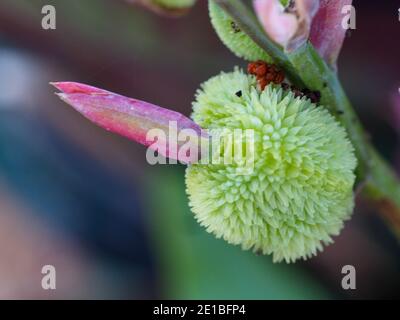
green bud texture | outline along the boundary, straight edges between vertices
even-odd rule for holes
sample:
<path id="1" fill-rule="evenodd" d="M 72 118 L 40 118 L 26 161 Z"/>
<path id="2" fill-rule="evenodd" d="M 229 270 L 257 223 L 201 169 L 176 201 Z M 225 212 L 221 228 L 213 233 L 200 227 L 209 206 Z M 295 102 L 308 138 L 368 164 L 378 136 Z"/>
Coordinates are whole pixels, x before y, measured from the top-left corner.
<path id="1" fill-rule="evenodd" d="M 222 73 L 204 83 L 198 92 L 193 107 L 193 120 L 203 128 L 210 129 L 224 128 L 235 129 L 253 129 L 255 133 L 255 157 L 253 173 L 245 175 L 237 173 L 238 167 L 233 164 L 228 165 L 216 164 L 195 164 L 188 166 L 186 173 L 186 184 L 191 208 L 198 222 L 210 232 L 232 244 L 241 245 L 243 249 L 249 249 L 266 254 L 272 254 L 274 261 L 293 262 L 300 258 L 307 258 L 314 255 L 332 241 L 332 236 L 338 235 L 344 223 L 350 216 L 354 206 L 353 187 L 355 179 L 354 171 L 356 164 L 353 148 L 344 129 L 325 108 L 313 104 L 305 98 L 295 98 L 292 92 L 270 85 L 262 92 L 257 86 L 255 78 L 237 69 L 230 73 Z"/>
<path id="2" fill-rule="evenodd" d="M 217 34 L 221 40 L 233 53 L 239 57 L 249 61 L 253 61 L 260 60 L 268 62 L 272 61 L 266 52 L 262 49 L 236 25 L 232 18 L 228 15 L 213 1 L 209 0 L 209 12 L 212 24 Z"/>

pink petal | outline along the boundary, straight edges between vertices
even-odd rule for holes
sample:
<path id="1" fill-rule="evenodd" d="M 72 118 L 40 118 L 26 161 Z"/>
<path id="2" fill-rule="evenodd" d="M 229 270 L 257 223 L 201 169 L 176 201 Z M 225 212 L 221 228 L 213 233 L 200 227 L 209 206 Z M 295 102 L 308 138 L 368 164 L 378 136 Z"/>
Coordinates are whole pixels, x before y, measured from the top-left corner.
<path id="1" fill-rule="evenodd" d="M 181 156 L 178 149 L 188 141 L 177 141 L 177 137 L 182 130 L 187 129 L 191 129 L 192 135 L 195 138 L 193 142 L 189 140 L 193 148 L 199 151 L 199 143 L 200 138 L 206 138 L 207 134 L 194 122 L 182 114 L 137 99 L 129 98 L 104 90 L 87 85 L 73 82 L 55 82 L 57 83 L 50 83 L 63 93 L 56 93 L 60 98 L 86 117 L 87 118 L 101 127 L 112 132 L 119 134 L 153 149 L 157 149 L 159 153 L 166 157 L 178 160 L 185 163 L 191 163 L 197 161 L 199 157 L 197 153 L 192 153 L 188 156 Z M 154 148 L 154 140 L 145 139 L 150 129 L 161 129 L 165 134 L 165 141 L 160 141 L 159 146 L 164 144 L 165 148 Z M 160 135 L 158 139 L 162 139 Z"/>
<path id="2" fill-rule="evenodd" d="M 294 0 L 295 4 L 298 22 L 298 28 L 295 34 L 289 42 L 286 48 L 289 52 L 295 50 L 305 43 L 308 39 L 310 34 L 311 27 L 313 20 L 319 9 L 320 4 L 320 0 Z"/>
<path id="3" fill-rule="evenodd" d="M 294 14 L 284 12 L 284 8 L 279 0 L 254 0 L 254 8 L 259 20 L 264 28 L 264 29 L 271 39 L 277 43 L 285 47 L 289 41 L 294 35 L 298 27 L 298 23 L 297 19 Z"/>
<path id="4" fill-rule="evenodd" d="M 312 20 L 317 11 L 319 4 L 319 0 L 295 0 L 296 13 L 292 10 L 286 10 L 279 0 L 253 0 L 253 4 L 257 15 L 266 32 L 271 38 L 273 40 L 285 48 L 286 50 L 291 51 L 301 46 L 308 38 L 310 32 L 310 28 Z"/>
<path id="5" fill-rule="evenodd" d="M 352 4 L 352 0 L 294 0 L 294 9 L 285 11 L 279 0 L 253 0 L 254 7 L 257 15 L 267 34 L 276 42 L 281 45 L 289 52 L 297 49 L 309 39 L 324 59 L 331 64 L 335 64 L 344 40 L 346 31 L 342 26 L 342 20 L 344 16 L 342 13 L 343 6 Z"/>
<path id="6" fill-rule="evenodd" d="M 333 1 L 329 0 L 320 0 L 320 7 L 316 15 L 313 20 L 312 24 L 310 37 L 311 41 L 321 55 L 328 63 L 333 64 L 336 62 L 344 41 L 345 35 L 347 30 L 342 27 L 342 20 L 344 16 L 342 13 L 343 6 L 352 4 L 352 0 L 337 0 Z"/>

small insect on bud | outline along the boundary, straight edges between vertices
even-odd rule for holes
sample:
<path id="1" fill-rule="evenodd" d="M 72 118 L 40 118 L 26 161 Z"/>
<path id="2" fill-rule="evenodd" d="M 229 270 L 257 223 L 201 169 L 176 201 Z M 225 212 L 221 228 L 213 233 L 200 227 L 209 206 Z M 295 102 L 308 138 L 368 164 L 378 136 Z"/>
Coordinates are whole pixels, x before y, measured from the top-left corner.
<path id="1" fill-rule="evenodd" d="M 231 21 L 231 25 L 232 29 L 235 33 L 238 33 L 242 31 L 240 29 L 234 21 Z"/>
<path id="2" fill-rule="evenodd" d="M 291 90 L 293 93 L 295 97 L 307 97 L 313 103 L 318 104 L 320 101 L 321 95 L 319 91 L 312 91 L 308 89 L 304 89 L 302 90 L 293 85 L 290 85 L 286 83 L 281 83 L 281 88 L 284 90 Z"/>
<path id="3" fill-rule="evenodd" d="M 305 96 L 311 100 L 311 102 L 315 103 L 319 103 L 320 101 L 321 95 L 319 91 L 312 91 L 308 89 L 304 89 L 302 92 L 304 96 Z"/>

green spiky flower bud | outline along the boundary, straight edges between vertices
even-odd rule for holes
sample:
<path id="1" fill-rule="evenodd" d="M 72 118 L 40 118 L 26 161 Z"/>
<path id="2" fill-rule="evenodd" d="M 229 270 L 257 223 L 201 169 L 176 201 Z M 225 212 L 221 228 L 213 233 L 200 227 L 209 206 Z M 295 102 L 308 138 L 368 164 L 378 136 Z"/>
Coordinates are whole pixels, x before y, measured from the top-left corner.
<path id="1" fill-rule="evenodd" d="M 271 62 L 271 59 L 266 52 L 262 49 L 235 24 L 234 20 L 227 14 L 213 1 L 209 0 L 209 12 L 212 24 L 217 34 L 223 43 L 235 54 L 239 57 L 249 61 L 263 60 L 261 61 Z"/>
<path id="2" fill-rule="evenodd" d="M 239 173 L 237 164 L 193 164 L 188 167 L 186 173 L 186 184 L 191 208 L 198 222 L 210 232 L 232 244 L 241 245 L 243 249 L 251 249 L 255 251 L 273 255 L 273 260 L 291 262 L 314 255 L 332 240 L 331 236 L 338 235 L 343 226 L 344 221 L 350 217 L 354 205 L 353 188 L 355 178 L 354 171 L 356 164 L 353 148 L 344 129 L 325 108 L 315 105 L 305 98 L 295 98 L 293 93 L 270 85 L 263 91 L 258 88 L 255 78 L 236 69 L 234 72 L 221 74 L 206 81 L 198 92 L 194 106 L 193 118 L 202 128 L 254 129 L 254 171 L 249 174 Z"/>

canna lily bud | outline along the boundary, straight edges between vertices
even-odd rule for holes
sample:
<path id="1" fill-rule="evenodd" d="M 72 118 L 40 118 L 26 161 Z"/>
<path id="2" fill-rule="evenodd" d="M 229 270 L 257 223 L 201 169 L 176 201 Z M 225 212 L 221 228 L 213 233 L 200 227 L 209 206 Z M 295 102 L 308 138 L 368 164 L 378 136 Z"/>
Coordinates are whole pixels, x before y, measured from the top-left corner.
<path id="1" fill-rule="evenodd" d="M 253 0 L 254 7 L 257 15 L 266 32 L 271 39 L 285 48 L 289 52 L 293 51 L 300 47 L 309 39 L 320 54 L 328 63 L 334 65 L 336 61 L 344 40 L 346 30 L 342 26 L 342 8 L 346 5 L 350 5 L 353 0 L 339 0 L 335 1 L 325 0 L 293 0 L 289 1 L 284 5 L 280 0 Z"/>
<path id="2" fill-rule="evenodd" d="M 186 174 L 186 184 L 191 207 L 198 222 L 217 237 L 247 249 L 266 254 L 272 254 L 274 261 L 293 262 L 301 258 L 305 259 L 316 254 L 340 232 L 344 223 L 350 216 L 354 205 L 353 188 L 355 178 L 354 171 L 356 163 L 353 147 L 348 138 L 345 130 L 325 108 L 317 106 L 305 98 L 296 98 L 293 93 L 273 85 L 268 85 L 263 91 L 258 87 L 256 78 L 237 70 L 230 73 L 223 73 L 205 82 L 199 91 L 194 106 L 193 119 L 204 128 L 211 129 L 225 128 L 233 130 L 238 129 L 254 131 L 254 159 L 253 172 L 243 175 L 236 164 L 194 164 L 187 167 Z"/>
<path id="3" fill-rule="evenodd" d="M 207 139 L 207 134 L 194 122 L 180 113 L 157 106 L 150 103 L 131 98 L 128 98 L 111 92 L 75 82 L 56 82 L 51 84 L 63 93 L 56 93 L 61 99 L 94 123 L 107 130 L 121 135 L 151 148 L 157 147 L 157 151 L 165 157 L 174 159 L 186 163 L 196 162 L 198 157 L 197 153 L 190 154 L 189 157 L 176 151 L 187 141 L 174 140 L 170 142 L 168 134 L 178 137 L 180 132 L 186 129 L 191 129 L 184 132 L 192 132 L 196 139 L 189 139 L 189 143 L 193 143 L 192 150 L 197 150 L 201 145 L 199 139 Z M 162 130 L 165 134 L 166 141 L 159 141 L 155 145 L 153 139 L 149 139 L 148 133 L 153 129 Z M 173 127 L 171 123 L 175 124 Z"/>
<path id="4" fill-rule="evenodd" d="M 285 11 L 285 7 L 281 3 L 280 1 L 270 0 L 267 1 L 263 0 L 254 0 L 254 6 L 255 10 L 260 21 L 266 32 L 271 39 L 286 48 L 290 40 L 295 34 L 298 28 L 298 22 L 297 17 L 288 11 Z"/>

